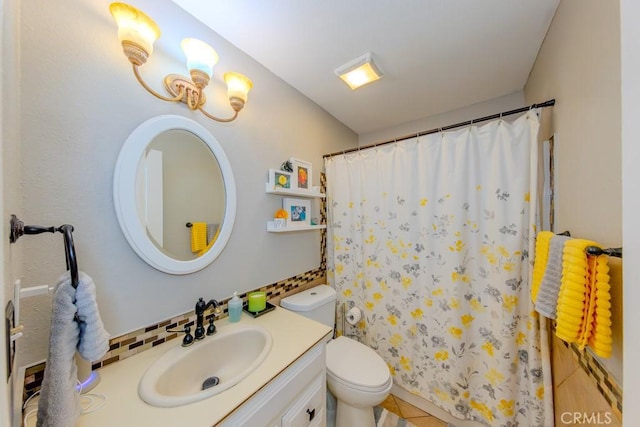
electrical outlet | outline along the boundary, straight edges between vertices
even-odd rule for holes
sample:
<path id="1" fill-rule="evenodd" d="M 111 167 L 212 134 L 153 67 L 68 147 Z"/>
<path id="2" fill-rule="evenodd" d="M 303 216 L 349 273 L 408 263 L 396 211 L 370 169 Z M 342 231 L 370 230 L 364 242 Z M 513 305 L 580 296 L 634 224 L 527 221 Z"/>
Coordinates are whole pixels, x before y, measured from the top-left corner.
<path id="1" fill-rule="evenodd" d="M 7 376 L 7 380 L 10 378 L 12 371 L 15 354 L 15 343 L 11 339 L 11 335 L 12 331 L 15 327 L 15 314 L 13 302 L 9 301 L 5 309 L 5 324 L 6 354 Z"/>

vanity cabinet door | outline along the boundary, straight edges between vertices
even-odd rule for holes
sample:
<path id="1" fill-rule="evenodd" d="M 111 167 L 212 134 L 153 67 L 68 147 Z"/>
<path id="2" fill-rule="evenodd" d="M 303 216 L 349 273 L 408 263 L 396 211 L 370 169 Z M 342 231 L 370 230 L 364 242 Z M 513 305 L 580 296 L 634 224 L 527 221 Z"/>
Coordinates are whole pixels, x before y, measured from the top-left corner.
<path id="1" fill-rule="evenodd" d="M 324 426 L 326 421 L 325 406 L 325 398 L 326 394 L 325 381 L 325 377 L 322 375 L 317 377 L 309 387 L 303 392 L 301 397 L 291 405 L 282 418 L 282 427 L 297 427 Z"/>
<path id="2" fill-rule="evenodd" d="M 219 424 L 220 427 L 259 426 L 271 427 L 284 425 L 291 426 L 305 426 L 322 427 L 326 426 L 326 412 L 325 408 L 326 392 L 326 344 L 323 340 L 310 349 L 284 371 L 277 376 Z M 314 415 L 307 414 L 307 409 Z"/>

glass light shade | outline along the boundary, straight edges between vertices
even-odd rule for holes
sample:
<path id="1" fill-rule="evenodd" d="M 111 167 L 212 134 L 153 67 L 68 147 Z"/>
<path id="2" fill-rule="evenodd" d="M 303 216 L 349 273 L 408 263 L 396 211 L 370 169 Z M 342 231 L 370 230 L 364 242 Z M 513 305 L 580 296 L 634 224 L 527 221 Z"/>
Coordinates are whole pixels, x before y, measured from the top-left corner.
<path id="1" fill-rule="evenodd" d="M 211 76 L 213 72 L 213 67 L 218 61 L 219 57 L 216 51 L 211 46 L 200 40 L 193 38 L 187 38 L 182 41 L 181 47 L 187 59 L 187 66 L 189 71 L 194 70 L 199 70 Z"/>
<path id="2" fill-rule="evenodd" d="M 253 84 L 250 79 L 243 75 L 239 73 L 235 72 L 228 72 L 224 74 L 224 79 L 227 85 L 228 97 L 229 99 L 234 98 L 238 98 L 245 102 L 247 101 L 248 95 L 249 90 L 252 88 Z"/>
<path id="3" fill-rule="evenodd" d="M 355 89 L 366 84 L 374 81 L 380 79 L 381 76 L 374 70 L 370 63 L 365 63 L 359 67 L 347 73 L 339 76 L 344 81 L 349 85 L 351 89 Z"/>
<path id="4" fill-rule="evenodd" d="M 132 42 L 138 45 L 146 51 L 148 55 L 152 54 L 154 41 L 160 37 L 160 30 L 156 23 L 148 16 L 143 12 L 125 3 L 111 3 L 109 9 L 118 26 L 118 37 L 121 43 L 125 41 Z"/>
<path id="5" fill-rule="evenodd" d="M 381 70 L 375 64 L 372 53 L 368 52 L 363 55 L 355 59 L 335 70 L 336 74 L 352 89 L 355 89 L 369 83 L 377 80 L 381 78 L 383 74 Z"/>

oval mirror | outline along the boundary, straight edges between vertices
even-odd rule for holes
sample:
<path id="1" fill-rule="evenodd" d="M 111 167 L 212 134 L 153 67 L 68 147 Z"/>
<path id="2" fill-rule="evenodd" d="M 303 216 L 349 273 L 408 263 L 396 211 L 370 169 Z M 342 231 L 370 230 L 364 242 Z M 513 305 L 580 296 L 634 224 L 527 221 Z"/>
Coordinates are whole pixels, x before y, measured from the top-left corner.
<path id="1" fill-rule="evenodd" d="M 222 148 L 213 135 L 196 122 L 181 116 L 167 115 L 150 119 L 134 130 L 123 145 L 117 161 L 114 176 L 114 200 L 117 217 L 124 235 L 136 253 L 145 261 L 158 270 L 172 274 L 188 274 L 206 267 L 221 253 L 229 239 L 234 224 L 236 209 L 235 183 L 230 164 Z"/>

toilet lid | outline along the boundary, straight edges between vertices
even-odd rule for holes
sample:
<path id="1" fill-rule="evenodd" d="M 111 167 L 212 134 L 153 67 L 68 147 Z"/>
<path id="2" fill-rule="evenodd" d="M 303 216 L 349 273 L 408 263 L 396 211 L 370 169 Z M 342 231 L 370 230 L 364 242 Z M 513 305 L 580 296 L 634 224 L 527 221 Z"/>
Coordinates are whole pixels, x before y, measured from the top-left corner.
<path id="1" fill-rule="evenodd" d="M 372 349 L 352 339 L 341 336 L 327 343 L 326 354 L 327 369 L 328 374 L 347 383 L 355 385 L 359 388 L 372 389 L 379 389 L 389 384 L 390 376 L 390 372 L 384 360 Z"/>

